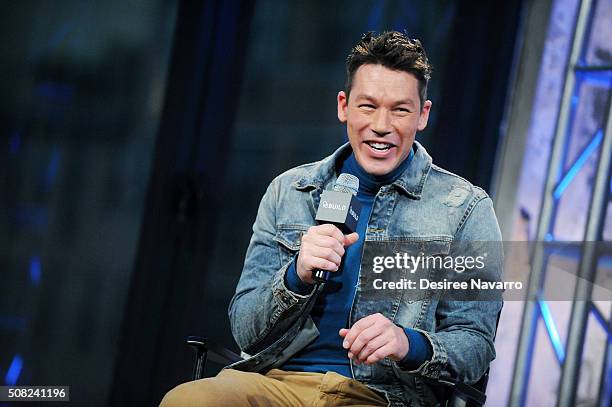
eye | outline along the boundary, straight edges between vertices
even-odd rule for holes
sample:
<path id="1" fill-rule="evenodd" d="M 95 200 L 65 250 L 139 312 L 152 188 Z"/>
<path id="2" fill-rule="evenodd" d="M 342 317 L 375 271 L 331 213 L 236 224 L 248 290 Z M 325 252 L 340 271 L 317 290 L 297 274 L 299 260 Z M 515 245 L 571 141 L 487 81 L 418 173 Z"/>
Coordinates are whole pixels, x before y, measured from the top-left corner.
<path id="1" fill-rule="evenodd" d="M 397 112 L 404 113 L 410 113 L 411 111 L 409 109 L 401 107 L 399 107 L 395 109 Z"/>
<path id="2" fill-rule="evenodd" d="M 367 110 L 371 110 L 375 109 L 375 106 L 371 104 L 362 104 L 358 105 L 359 108 Z"/>

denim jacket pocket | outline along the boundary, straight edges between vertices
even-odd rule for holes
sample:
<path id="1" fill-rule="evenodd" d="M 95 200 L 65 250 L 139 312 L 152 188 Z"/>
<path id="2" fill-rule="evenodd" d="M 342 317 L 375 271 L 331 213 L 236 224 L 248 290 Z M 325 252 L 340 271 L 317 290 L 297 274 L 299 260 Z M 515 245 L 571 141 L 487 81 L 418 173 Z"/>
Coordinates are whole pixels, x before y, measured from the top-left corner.
<path id="1" fill-rule="evenodd" d="M 428 278 L 444 262 L 440 261 L 451 252 L 452 238 L 442 237 L 394 237 L 385 239 L 366 241 L 363 259 L 363 266 L 377 277 L 390 280 L 394 279 L 398 280 L 404 278 L 408 279 L 417 277 Z"/>
<path id="2" fill-rule="evenodd" d="M 362 260 L 359 289 L 357 295 L 358 304 L 354 309 L 352 323 L 372 313 L 378 312 L 406 327 L 418 325 L 427 312 L 433 294 L 428 289 L 423 290 L 419 288 L 419 279 L 428 279 L 434 271 L 433 264 L 424 264 L 427 258 L 431 260 L 449 254 L 451 239 L 442 238 L 392 237 L 384 240 L 370 241 L 365 242 Z"/>
<path id="3" fill-rule="evenodd" d="M 303 234 L 305 234 L 310 227 L 309 225 L 278 225 L 276 234 L 273 239 L 278 243 L 279 254 L 281 262 L 281 264 L 285 264 L 291 260 L 299 250 L 301 246 L 301 241 Z"/>
<path id="4" fill-rule="evenodd" d="M 425 329 L 433 328 L 432 316 L 440 293 L 435 290 L 420 285 L 422 280 L 436 280 L 440 271 L 437 267 L 443 258 L 451 253 L 451 245 L 452 239 L 445 236 L 403 237 L 388 238 L 383 241 L 366 242 L 363 258 L 365 262 L 362 271 L 360 290 L 360 302 L 356 318 L 371 314 L 375 306 L 377 311 L 382 313 L 395 322 L 405 327 L 421 327 Z M 381 267 L 381 262 L 375 263 L 375 257 L 391 257 L 395 259 L 398 254 L 401 262 L 392 261 L 392 267 Z M 380 266 L 375 270 L 376 264 Z"/>
<path id="5" fill-rule="evenodd" d="M 414 277 L 429 279 L 427 280 L 438 280 L 443 278 L 444 261 L 451 252 L 451 246 L 452 240 L 438 239 L 425 240 L 419 243 L 417 256 L 419 256 L 421 260 L 421 273 Z M 435 291 L 427 288 L 426 293 L 426 298 L 430 298 L 434 296 Z"/>

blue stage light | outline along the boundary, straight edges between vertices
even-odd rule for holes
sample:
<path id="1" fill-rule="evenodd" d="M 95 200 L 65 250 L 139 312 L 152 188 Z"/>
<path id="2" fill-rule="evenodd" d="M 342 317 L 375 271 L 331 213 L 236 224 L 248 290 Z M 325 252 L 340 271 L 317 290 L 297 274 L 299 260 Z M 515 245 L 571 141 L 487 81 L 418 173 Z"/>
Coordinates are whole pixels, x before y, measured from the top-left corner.
<path id="1" fill-rule="evenodd" d="M 31 281 L 34 285 L 38 285 L 40 283 L 41 275 L 41 265 L 40 258 L 37 256 L 33 256 L 30 260 L 30 275 Z"/>
<path id="2" fill-rule="evenodd" d="M 565 353 L 564 348 L 561 342 L 559 334 L 553 319 L 552 314 L 545 300 L 538 300 L 539 308 L 547 330 L 548 336 L 551 342 L 555 352 L 558 360 L 561 365 L 565 358 Z"/>
<path id="3" fill-rule="evenodd" d="M 22 370 L 23 365 L 23 361 L 22 357 L 17 353 L 13 358 L 13 359 L 6 373 L 5 378 L 5 385 L 12 386 L 16 385 Z"/>
<path id="4" fill-rule="evenodd" d="M 566 173 L 558 184 L 553 193 L 554 198 L 558 200 L 569 185 L 573 179 L 584 165 L 589 157 L 600 145 L 603 138 L 603 131 L 600 129 L 593 137 L 589 143 L 584 149 L 579 156 Z"/>
<path id="5" fill-rule="evenodd" d="M 60 152 L 56 145 L 53 150 L 47 168 L 44 183 L 46 188 L 49 189 L 53 184 L 58 175 L 60 164 Z"/>

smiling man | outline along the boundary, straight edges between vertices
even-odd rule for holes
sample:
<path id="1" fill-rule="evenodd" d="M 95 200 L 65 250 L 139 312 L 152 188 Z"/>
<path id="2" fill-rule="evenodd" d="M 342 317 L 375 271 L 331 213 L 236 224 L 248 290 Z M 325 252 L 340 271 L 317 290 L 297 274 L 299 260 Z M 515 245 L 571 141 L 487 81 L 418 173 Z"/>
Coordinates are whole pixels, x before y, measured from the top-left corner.
<path id="1" fill-rule="evenodd" d="M 351 147 L 358 164 L 369 174 L 376 176 L 382 176 L 390 173 L 408 158 L 417 132 L 422 130 L 426 127 L 432 102 L 426 99 L 420 88 L 426 89 L 426 84 L 429 77 L 429 68 L 424 60 L 421 75 L 422 86 L 414 73 L 393 69 L 383 65 L 364 62 L 350 77 L 346 92 L 340 91 L 338 95 L 338 116 L 340 121 L 347 124 L 347 130 Z"/>
<path id="2" fill-rule="evenodd" d="M 365 241 L 411 242 L 424 251 L 415 255 L 448 255 L 450 241 L 500 241 L 500 235 L 491 200 L 483 190 L 432 164 L 432 159 L 414 137 L 426 127 L 432 103 L 426 97 L 431 68 L 420 42 L 395 31 L 377 35 L 367 33 L 348 55 L 346 88 L 337 94 L 338 119 L 346 125 L 349 142 L 323 160 L 289 170 L 272 181 L 261 202 L 241 277 L 228 310 L 234 336 L 246 359 L 224 369 L 217 377 L 183 384 L 168 393 L 161 405 L 303 406 L 366 405 L 436 405 L 444 402 L 445 395 L 435 381 L 442 377 L 473 383 L 480 378 L 495 355 L 493 340 L 497 315 L 502 302 L 448 301 L 435 292 L 415 302 L 398 290 L 392 290 L 382 296 L 365 289 L 373 271 L 362 268 Z M 345 235 L 333 224 L 316 225 L 315 214 L 322 191 L 331 189 L 342 172 L 359 178 L 357 197 L 362 205 L 356 233 Z M 332 272 L 327 283 L 314 283 L 312 273 L 318 269 Z"/>

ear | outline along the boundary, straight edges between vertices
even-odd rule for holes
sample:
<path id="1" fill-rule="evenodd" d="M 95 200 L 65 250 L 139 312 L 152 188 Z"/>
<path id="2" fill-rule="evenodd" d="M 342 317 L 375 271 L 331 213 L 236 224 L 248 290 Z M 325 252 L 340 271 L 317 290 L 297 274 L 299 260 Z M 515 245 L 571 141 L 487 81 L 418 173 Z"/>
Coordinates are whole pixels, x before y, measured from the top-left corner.
<path id="1" fill-rule="evenodd" d="M 348 97 L 344 91 L 339 91 L 337 97 L 337 112 L 338 118 L 341 123 L 345 123 L 347 120 Z"/>
<path id="2" fill-rule="evenodd" d="M 426 100 L 423 105 L 423 107 L 420 113 L 418 127 L 417 126 L 418 131 L 421 131 L 425 129 L 427 125 L 430 111 L 432 104 L 431 100 Z"/>

